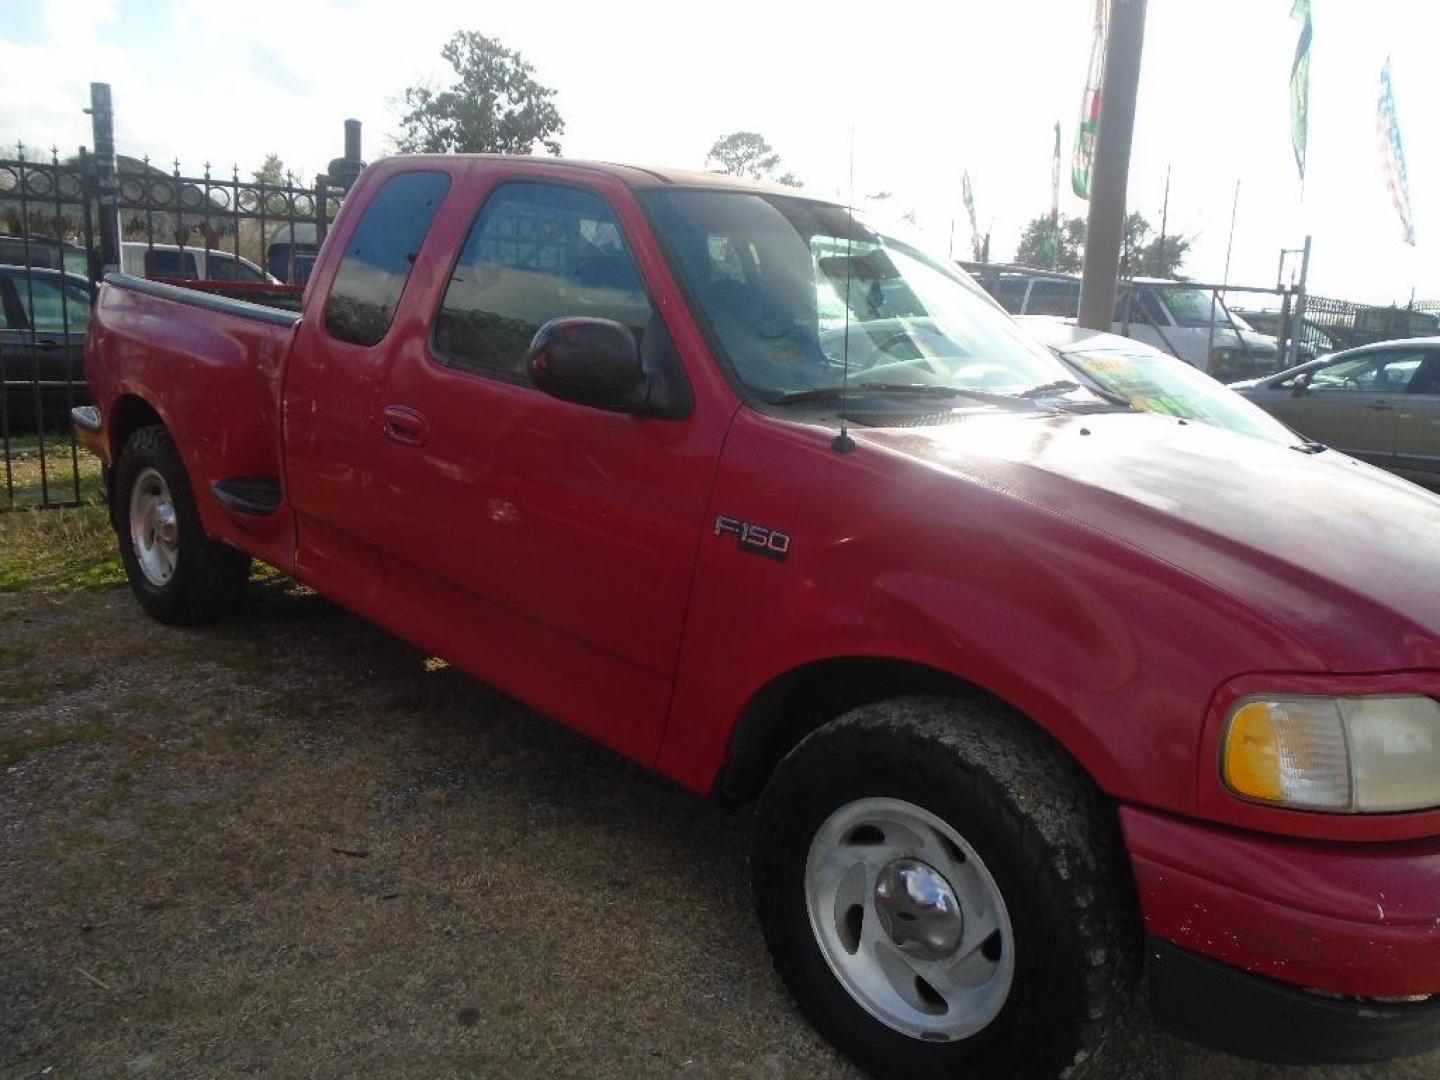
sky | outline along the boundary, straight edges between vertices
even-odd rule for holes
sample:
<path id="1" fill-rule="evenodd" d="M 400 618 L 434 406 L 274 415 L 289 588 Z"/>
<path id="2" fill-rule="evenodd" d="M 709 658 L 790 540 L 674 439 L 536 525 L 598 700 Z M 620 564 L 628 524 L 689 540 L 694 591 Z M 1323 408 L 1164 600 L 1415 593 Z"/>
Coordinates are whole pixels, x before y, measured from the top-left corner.
<path id="1" fill-rule="evenodd" d="M 524 54 L 541 82 L 556 89 L 566 156 L 701 169 L 713 141 L 732 130 L 759 130 L 812 192 L 848 198 L 853 130 L 854 198 L 889 191 L 888 209 L 913 216 L 941 247 L 969 252 L 959 178 L 971 176 L 981 230 L 991 229 L 993 259 L 1009 257 L 1026 221 L 1050 208 L 1054 123 L 1062 125 L 1062 212 L 1084 215 L 1087 205 L 1068 191 L 1069 162 L 1089 55 L 1092 0 L 980 0 L 790 3 L 731 0 L 710 4 L 625 0 L 496 4 L 442 0 L 247 0 L 242 4 L 169 0 L 0 0 L 0 144 L 58 145 L 64 154 L 92 141 L 86 107 L 92 79 L 113 85 L 118 150 L 198 172 L 204 162 L 249 173 L 272 151 L 308 182 L 342 151 L 342 120 L 361 119 L 367 158 L 391 151 L 404 87 L 447 80 L 439 48 L 456 29 L 477 30 Z M 1287 0 L 1149 0 L 1128 202 L 1158 227 L 1169 170 L 1169 230 L 1193 239 L 1186 275 L 1217 283 L 1225 273 L 1233 205 L 1237 207 L 1228 281 L 1273 286 L 1281 252 L 1313 236 L 1311 291 L 1370 303 L 1440 298 L 1440 67 L 1434 61 L 1440 6 L 1430 0 L 1315 0 L 1309 150 L 1303 191 L 1290 146 L 1288 80 L 1298 29 Z M 1390 54 L 1418 245 L 1406 245 L 1381 172 L 1376 117 L 1380 68 Z"/>

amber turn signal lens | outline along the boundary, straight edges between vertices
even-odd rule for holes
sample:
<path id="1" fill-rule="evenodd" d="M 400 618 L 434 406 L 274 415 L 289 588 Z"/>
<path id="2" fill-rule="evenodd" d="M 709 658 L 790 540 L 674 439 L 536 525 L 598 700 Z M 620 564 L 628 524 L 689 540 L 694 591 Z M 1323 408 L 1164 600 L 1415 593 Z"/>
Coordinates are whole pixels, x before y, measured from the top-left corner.
<path id="1" fill-rule="evenodd" d="M 1252 701 L 1241 705 L 1232 715 L 1224 747 L 1224 777 L 1232 791 L 1249 799 L 1307 809 L 1347 810 L 1351 803 L 1351 779 L 1343 723 L 1337 701 L 1326 697 Z"/>
<path id="2" fill-rule="evenodd" d="M 1229 790 L 1242 798 L 1297 809 L 1368 813 L 1407 811 L 1440 806 L 1440 701 L 1417 694 L 1361 697 L 1268 697 L 1240 702 L 1229 717 L 1221 752 L 1222 777 Z"/>

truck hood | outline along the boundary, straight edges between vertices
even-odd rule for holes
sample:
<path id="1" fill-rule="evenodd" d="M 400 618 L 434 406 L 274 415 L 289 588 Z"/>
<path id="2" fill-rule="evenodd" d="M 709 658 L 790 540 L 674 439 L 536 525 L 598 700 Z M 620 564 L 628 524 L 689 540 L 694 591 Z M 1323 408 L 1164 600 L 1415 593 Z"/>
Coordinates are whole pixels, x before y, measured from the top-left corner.
<path id="1" fill-rule="evenodd" d="M 956 421 L 935 426 L 857 430 L 857 439 L 905 455 L 917 463 L 999 491 L 1169 564 L 1225 593 L 1304 645 L 1331 671 L 1376 671 L 1440 667 L 1440 497 L 1332 450 L 1311 455 L 1220 428 L 1151 414 L 1118 413 L 1027 417 L 956 414 Z"/>

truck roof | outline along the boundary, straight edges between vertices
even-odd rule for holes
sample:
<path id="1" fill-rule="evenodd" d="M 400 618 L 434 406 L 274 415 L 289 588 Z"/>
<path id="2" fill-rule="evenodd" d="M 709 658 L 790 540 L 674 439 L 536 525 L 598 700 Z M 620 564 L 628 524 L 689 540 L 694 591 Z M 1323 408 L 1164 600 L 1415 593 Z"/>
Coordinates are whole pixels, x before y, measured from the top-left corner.
<path id="1" fill-rule="evenodd" d="M 421 154 L 417 155 L 398 155 L 382 159 L 378 164 L 388 167 L 409 162 L 427 162 L 438 159 L 444 161 L 505 162 L 562 167 L 601 173 L 617 178 L 632 188 L 646 188 L 670 186 L 697 187 L 797 196 L 812 200 L 833 203 L 837 201 L 773 182 L 756 180 L 715 172 L 533 155 L 471 154 Z"/>

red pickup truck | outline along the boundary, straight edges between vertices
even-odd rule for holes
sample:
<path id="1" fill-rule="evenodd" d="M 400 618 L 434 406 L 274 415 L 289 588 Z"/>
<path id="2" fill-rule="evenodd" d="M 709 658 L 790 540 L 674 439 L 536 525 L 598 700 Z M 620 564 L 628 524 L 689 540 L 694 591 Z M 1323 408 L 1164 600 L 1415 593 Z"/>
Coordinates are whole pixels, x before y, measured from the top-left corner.
<path id="1" fill-rule="evenodd" d="M 752 875 L 759 919 L 782 976 L 813 1023 L 854 1059 L 883 1076 L 1080 1076 L 1143 975 L 1159 1020 L 1196 1038 L 1279 1061 L 1364 1061 L 1423 1051 L 1440 1042 L 1440 499 L 1350 459 L 1127 408 L 1084 391 L 968 278 L 919 244 L 830 202 L 729 178 L 541 158 L 391 157 L 362 174 L 324 245 L 298 313 L 118 275 L 106 279 L 90 326 L 86 357 L 95 406 L 76 413 L 80 433 L 104 460 L 122 559 L 142 607 L 165 622 L 211 619 L 238 602 L 253 557 L 698 793 L 758 802 Z"/>

